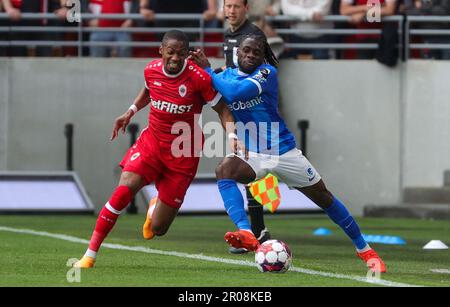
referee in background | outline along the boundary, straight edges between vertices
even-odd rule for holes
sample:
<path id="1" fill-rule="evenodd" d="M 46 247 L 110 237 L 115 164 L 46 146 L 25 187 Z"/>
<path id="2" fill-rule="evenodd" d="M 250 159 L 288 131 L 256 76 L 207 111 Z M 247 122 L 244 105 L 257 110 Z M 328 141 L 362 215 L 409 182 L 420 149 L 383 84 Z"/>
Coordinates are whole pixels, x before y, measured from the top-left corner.
<path id="1" fill-rule="evenodd" d="M 242 38 L 250 34 L 266 37 L 262 30 L 249 21 L 247 16 L 249 9 L 248 0 L 224 0 L 224 6 L 223 10 L 225 19 L 229 23 L 230 28 L 226 30 L 224 37 L 224 53 L 226 66 L 215 70 L 217 74 L 228 68 L 234 68 L 238 67 L 238 62 L 237 51 Z M 248 202 L 248 210 L 250 217 L 251 224 L 253 232 L 258 239 L 261 244 L 270 239 L 270 234 L 265 225 L 264 220 L 264 215 L 263 206 L 256 201 L 251 194 L 247 186 L 246 191 Z M 269 53 L 266 57 L 266 61 L 278 63 L 277 58 L 266 42 Z M 235 254 L 240 254 L 248 252 L 247 249 L 230 247 L 229 252 Z"/>

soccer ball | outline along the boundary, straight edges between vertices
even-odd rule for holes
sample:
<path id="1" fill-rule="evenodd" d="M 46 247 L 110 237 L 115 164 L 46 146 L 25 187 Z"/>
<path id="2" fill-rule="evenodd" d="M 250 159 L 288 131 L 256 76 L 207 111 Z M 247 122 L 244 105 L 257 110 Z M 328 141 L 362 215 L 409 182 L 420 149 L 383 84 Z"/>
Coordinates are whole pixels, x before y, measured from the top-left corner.
<path id="1" fill-rule="evenodd" d="M 266 272 L 283 273 L 287 271 L 291 267 L 292 261 L 292 254 L 288 246 L 284 242 L 277 240 L 268 240 L 260 245 L 256 252 L 255 259 L 256 264 L 258 268 L 261 272 Z"/>

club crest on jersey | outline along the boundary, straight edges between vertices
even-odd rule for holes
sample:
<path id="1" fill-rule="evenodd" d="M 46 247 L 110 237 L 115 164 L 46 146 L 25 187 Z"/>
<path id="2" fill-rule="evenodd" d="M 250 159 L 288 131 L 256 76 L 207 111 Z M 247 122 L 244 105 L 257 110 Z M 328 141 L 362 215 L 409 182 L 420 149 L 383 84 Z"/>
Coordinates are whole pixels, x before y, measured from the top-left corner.
<path id="1" fill-rule="evenodd" d="M 179 88 L 179 93 L 181 97 L 185 97 L 187 93 L 187 89 L 185 85 L 181 85 Z"/>
<path id="2" fill-rule="evenodd" d="M 269 74 L 270 76 L 271 71 L 267 68 L 264 68 L 260 70 L 253 78 L 257 80 L 261 83 L 263 83 L 267 81 Z"/>

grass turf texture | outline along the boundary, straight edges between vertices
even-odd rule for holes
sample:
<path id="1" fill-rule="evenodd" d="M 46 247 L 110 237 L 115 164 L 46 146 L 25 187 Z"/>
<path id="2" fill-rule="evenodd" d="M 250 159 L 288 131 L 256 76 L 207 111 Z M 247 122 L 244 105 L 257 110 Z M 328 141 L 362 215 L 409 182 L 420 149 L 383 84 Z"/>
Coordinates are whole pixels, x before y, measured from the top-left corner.
<path id="1" fill-rule="evenodd" d="M 105 248 L 100 251 L 96 268 L 81 272 L 81 283 L 67 283 L 66 274 L 69 269 L 66 265 L 68 258 L 81 258 L 87 246 L 51 238 L 0 231 L 0 286 L 140 286 L 219 287 L 260 286 L 272 287 L 299 286 L 372 286 L 359 281 L 311 275 L 291 271 L 284 274 L 260 273 L 257 268 L 139 252 L 115 250 Z M 407 241 L 407 245 L 399 246 L 372 244 L 388 266 L 388 274 L 382 276 L 384 280 L 423 286 L 450 286 L 450 274 L 431 273 L 430 269 L 450 269 L 450 251 L 424 251 L 421 247 L 434 238 L 448 243 L 450 236 L 450 223 L 446 221 L 426 221 L 406 219 L 379 219 L 359 218 L 358 221 L 364 233 L 400 236 Z M 364 277 L 368 273 L 364 263 L 355 256 L 354 248 L 340 229 L 325 217 L 308 217 L 293 215 L 266 215 L 266 223 L 274 238 L 285 241 L 293 251 L 295 267 L 325 272 Z M 254 254 L 238 255 L 227 254 L 228 248 L 223 239 L 224 232 L 235 229 L 226 217 L 211 216 L 197 217 L 178 216 L 166 236 L 150 241 L 142 240 L 140 230 L 144 219 L 143 215 L 121 217 L 113 231 L 105 242 L 130 246 L 143 246 L 154 249 L 204 255 L 229 259 L 254 261 Z M 89 240 L 96 218 L 91 216 L 0 216 L 0 226 L 69 235 Z M 312 236 L 313 230 L 319 227 L 327 227 L 333 231 L 333 235 L 325 237 Z"/>

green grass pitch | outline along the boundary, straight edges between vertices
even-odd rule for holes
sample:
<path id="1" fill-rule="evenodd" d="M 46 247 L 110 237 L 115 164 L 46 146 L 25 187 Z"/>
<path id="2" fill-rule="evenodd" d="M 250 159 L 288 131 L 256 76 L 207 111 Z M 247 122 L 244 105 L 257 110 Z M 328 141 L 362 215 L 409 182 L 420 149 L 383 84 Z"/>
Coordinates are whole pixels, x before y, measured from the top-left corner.
<path id="1" fill-rule="evenodd" d="M 294 253 L 294 264 L 296 268 L 310 270 L 310 275 L 304 272 L 290 271 L 284 274 L 261 273 L 254 267 L 180 257 L 106 248 L 101 248 L 95 269 L 81 271 L 80 283 L 68 283 L 66 275 L 70 268 L 66 265 L 68 259 L 82 257 L 87 245 L 54 238 L 0 230 L 0 286 L 127 286 L 200 287 L 250 287 L 345 286 L 375 286 L 353 278 L 366 276 L 367 270 L 363 262 L 356 258 L 354 248 L 341 230 L 324 216 L 267 215 L 266 223 L 275 239 L 284 240 Z M 383 280 L 407 285 L 430 286 L 450 286 L 450 275 L 444 271 L 450 269 L 450 250 L 426 251 L 421 248 L 430 240 L 438 239 L 450 244 L 450 223 L 446 221 L 426 221 L 406 219 L 380 219 L 358 218 L 359 223 L 364 233 L 400 236 L 408 242 L 403 246 L 372 244 L 388 266 L 388 273 L 382 276 Z M 166 236 L 148 242 L 141 238 L 141 227 L 144 219 L 143 215 L 134 216 L 126 215 L 121 217 L 105 243 L 144 247 L 163 251 L 208 256 L 224 259 L 254 261 L 254 254 L 240 255 L 231 255 L 223 238 L 224 232 L 235 229 L 225 216 L 178 216 Z M 96 220 L 95 216 L 0 216 L 0 227 L 31 230 L 71 236 L 88 240 Z M 327 227 L 333 231 L 332 236 L 318 237 L 312 234 L 317 227 Z M 335 274 L 342 277 L 317 275 L 317 271 Z M 441 269 L 445 273 L 435 273 L 433 269 Z"/>

